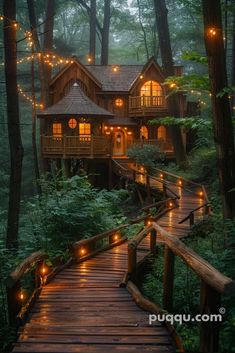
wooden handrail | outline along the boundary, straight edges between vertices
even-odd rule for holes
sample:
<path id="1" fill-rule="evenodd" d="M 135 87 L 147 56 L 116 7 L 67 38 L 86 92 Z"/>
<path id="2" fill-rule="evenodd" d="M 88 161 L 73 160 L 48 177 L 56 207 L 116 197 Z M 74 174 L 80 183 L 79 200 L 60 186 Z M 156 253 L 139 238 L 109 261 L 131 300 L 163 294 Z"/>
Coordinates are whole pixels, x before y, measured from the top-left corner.
<path id="1" fill-rule="evenodd" d="M 170 248 L 173 253 L 181 258 L 185 263 L 189 267 L 208 285 L 217 291 L 217 292 L 226 294 L 231 293 L 235 291 L 235 282 L 231 279 L 223 275 L 205 260 L 188 247 L 179 239 L 173 236 L 156 223 L 153 221 L 152 228 L 161 235 L 161 240 Z"/>
<path id="2" fill-rule="evenodd" d="M 28 272 L 39 262 L 43 261 L 48 258 L 48 256 L 45 252 L 39 251 L 34 253 L 33 253 L 21 262 L 16 268 L 16 269 L 9 274 L 6 280 L 6 284 L 7 288 L 13 288 L 15 284 L 21 280 L 24 275 Z"/>
<path id="3" fill-rule="evenodd" d="M 196 208 L 189 212 L 188 216 L 185 217 L 185 218 L 178 222 L 178 224 L 182 224 L 188 220 L 190 220 L 190 226 L 194 225 L 194 213 L 203 208 L 206 208 L 206 214 L 209 214 L 209 211 L 207 209 L 208 206 L 212 204 L 209 202 L 208 202 Z"/>
<path id="4" fill-rule="evenodd" d="M 209 263 L 184 244 L 181 240 L 172 235 L 166 231 L 155 222 L 150 226 L 146 227 L 131 240 L 128 245 L 128 280 L 135 282 L 136 280 L 139 267 L 137 261 L 137 248 L 141 241 L 151 232 L 150 241 L 150 253 L 156 253 L 156 245 L 157 235 L 165 246 L 164 257 L 163 282 L 163 309 L 171 312 L 173 308 L 174 273 L 175 255 L 183 260 L 187 267 L 191 268 L 197 276 L 201 279 L 200 302 L 200 312 L 202 316 L 214 315 L 218 313 L 221 306 L 221 294 L 230 294 L 235 293 L 235 282 L 230 278 L 222 274 Z M 207 353 L 212 353 L 218 351 L 219 333 L 219 320 L 209 322 L 200 322 L 200 352 Z"/>
<path id="5" fill-rule="evenodd" d="M 197 183 L 191 180 L 187 179 L 183 177 L 181 177 L 173 173 L 163 170 L 154 167 L 154 168 L 151 169 L 154 170 L 161 174 L 162 174 L 165 176 L 169 176 L 175 179 L 180 180 L 183 182 L 185 182 L 180 185 L 176 183 L 178 187 L 186 188 L 185 187 L 184 183 L 193 185 L 193 186 L 201 189 L 203 193 L 203 196 L 205 200 L 205 202 L 210 202 L 204 185 L 202 184 Z"/>
<path id="6" fill-rule="evenodd" d="M 176 199 L 179 199 L 177 198 L 167 198 L 167 199 L 159 201 L 155 203 L 153 203 L 142 208 L 142 211 L 148 211 L 152 208 L 153 208 L 166 204 L 166 203 Z"/>
<path id="7" fill-rule="evenodd" d="M 150 174 L 145 172 L 146 171 L 141 171 L 137 168 L 139 167 L 131 167 L 131 169 L 135 174 L 136 175 L 137 174 L 145 176 L 147 178 L 156 180 L 162 184 L 163 186 L 164 192 L 166 196 L 166 189 L 168 189 L 173 195 L 179 199 L 180 199 L 180 196 L 173 190 L 169 187 L 166 181 L 151 175 Z M 133 178 L 135 182 L 135 176 Z"/>

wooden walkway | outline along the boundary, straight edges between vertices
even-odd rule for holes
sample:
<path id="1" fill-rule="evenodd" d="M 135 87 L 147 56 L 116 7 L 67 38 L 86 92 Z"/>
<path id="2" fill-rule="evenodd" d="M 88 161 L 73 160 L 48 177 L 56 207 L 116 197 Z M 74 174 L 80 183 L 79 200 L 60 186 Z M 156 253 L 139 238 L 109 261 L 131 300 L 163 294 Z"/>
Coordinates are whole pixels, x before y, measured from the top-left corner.
<path id="1" fill-rule="evenodd" d="M 158 323 L 154 326 L 148 326 L 148 313 L 139 308 L 135 303 L 126 288 L 120 288 L 120 283 L 127 269 L 127 242 L 79 264 L 75 264 L 59 273 L 48 285 L 44 286 L 40 295 L 32 311 L 28 321 L 22 329 L 13 350 L 14 353 L 27 352 L 37 353 L 56 352 L 102 353 L 109 352 L 120 352 L 124 353 L 133 352 L 137 353 L 154 352 L 175 352 L 176 348 L 170 334 L 162 324 Z M 180 237 L 186 236 L 189 228 L 188 224 L 178 225 L 179 221 L 188 215 L 189 211 L 200 205 L 203 201 L 198 197 L 180 188 L 175 187 L 180 194 L 179 207 L 167 213 L 158 223 L 173 235 Z M 145 239 L 138 254 L 141 258 L 147 249 L 147 239 Z"/>

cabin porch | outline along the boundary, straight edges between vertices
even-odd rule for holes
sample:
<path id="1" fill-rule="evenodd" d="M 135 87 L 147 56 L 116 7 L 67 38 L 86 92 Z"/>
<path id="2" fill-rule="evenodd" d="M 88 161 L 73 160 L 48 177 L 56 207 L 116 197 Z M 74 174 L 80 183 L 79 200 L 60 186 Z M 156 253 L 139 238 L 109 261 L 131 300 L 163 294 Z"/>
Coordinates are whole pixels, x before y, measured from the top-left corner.
<path id="1" fill-rule="evenodd" d="M 167 156 L 173 157 L 173 149 L 171 141 L 160 141 L 156 139 L 147 139 L 143 140 L 137 139 L 129 139 L 127 143 L 124 146 L 122 150 L 118 151 L 113 141 L 112 137 L 108 135 L 104 136 L 98 136 L 92 135 L 87 137 L 63 135 L 60 137 L 41 135 L 41 151 L 43 156 L 49 158 L 57 157 L 62 158 L 90 158 L 125 157 L 128 149 L 129 148 L 134 145 L 144 145 L 148 144 L 155 145 L 159 146 L 160 150 L 166 153 Z"/>

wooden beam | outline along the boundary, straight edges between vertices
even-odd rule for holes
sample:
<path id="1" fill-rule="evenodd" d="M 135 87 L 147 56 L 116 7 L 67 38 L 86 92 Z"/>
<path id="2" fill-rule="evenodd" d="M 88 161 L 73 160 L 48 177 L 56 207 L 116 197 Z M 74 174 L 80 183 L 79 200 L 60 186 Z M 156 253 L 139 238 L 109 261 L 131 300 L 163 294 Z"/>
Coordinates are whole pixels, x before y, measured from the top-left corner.
<path id="1" fill-rule="evenodd" d="M 39 262 L 48 258 L 48 256 L 45 252 L 39 251 L 34 253 L 33 253 L 28 257 L 21 262 L 16 268 L 16 269 L 9 274 L 6 280 L 6 285 L 8 288 L 12 288 L 16 283 L 20 281 L 24 274 L 31 270 L 34 265 Z"/>
<path id="2" fill-rule="evenodd" d="M 210 321 L 201 321 L 200 326 L 200 352 L 207 353 L 211 353 L 218 352 L 219 348 L 219 337 L 220 323 L 219 319 L 218 321 L 208 320 Z M 219 310 L 221 306 L 221 296 L 218 292 L 202 281 L 201 283 L 200 300 L 200 311 L 201 315 L 214 315 L 220 314 Z"/>
<path id="3" fill-rule="evenodd" d="M 173 299 L 174 279 L 174 266 L 175 256 L 168 246 L 165 246 L 164 259 L 164 265 L 163 286 L 163 308 L 170 312 L 172 312 L 173 306 Z"/>
<path id="4" fill-rule="evenodd" d="M 180 257 L 185 263 L 191 269 L 206 283 L 218 292 L 221 293 L 235 293 L 235 283 L 232 279 L 227 277 L 222 274 L 211 265 L 205 260 L 197 254 L 191 249 L 186 246 L 182 241 L 175 237 L 171 235 L 156 223 L 153 223 L 153 227 L 161 236 L 161 238 L 174 254 Z"/>

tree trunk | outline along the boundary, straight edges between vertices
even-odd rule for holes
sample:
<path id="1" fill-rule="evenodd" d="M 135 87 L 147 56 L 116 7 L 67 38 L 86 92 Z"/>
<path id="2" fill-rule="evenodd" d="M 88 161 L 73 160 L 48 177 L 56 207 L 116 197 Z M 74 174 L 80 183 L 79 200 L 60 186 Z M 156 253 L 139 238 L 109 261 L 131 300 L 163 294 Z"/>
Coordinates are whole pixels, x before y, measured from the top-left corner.
<path id="1" fill-rule="evenodd" d="M 44 30 L 44 36 L 43 51 L 46 52 L 51 52 L 53 48 L 53 33 L 54 25 L 55 5 L 55 0 L 47 0 L 46 15 Z M 48 86 L 51 78 L 52 69 L 50 65 L 45 65 L 45 78 L 47 82 Z"/>
<path id="2" fill-rule="evenodd" d="M 44 108 L 49 106 L 50 102 L 49 89 L 48 75 L 50 75 L 50 71 L 47 71 L 46 66 L 44 62 L 40 42 L 38 37 L 37 28 L 37 24 L 34 5 L 34 0 L 27 0 L 28 11 L 29 15 L 29 20 L 32 32 L 33 37 L 33 41 L 36 51 L 38 54 L 37 59 L 38 57 L 38 68 L 40 84 L 41 94 L 41 102 Z M 48 164 L 45 158 L 41 162 L 42 168 L 44 172 L 48 172 Z M 44 120 L 40 119 L 40 135 L 44 133 L 44 129 L 45 125 Z M 44 40 L 44 45 L 50 45 L 51 37 L 53 38 L 53 33 L 47 36 L 50 38 L 46 40 L 46 44 Z M 48 3 L 48 7 L 50 7 L 50 11 L 52 10 Z"/>
<path id="3" fill-rule="evenodd" d="M 35 47 L 36 51 L 39 55 L 38 56 L 39 76 L 41 89 L 41 102 L 45 108 L 49 105 L 49 88 L 48 83 L 46 79 L 45 68 L 41 47 L 37 32 L 37 25 L 35 12 L 34 5 L 34 1 L 32 0 L 27 0 L 27 2 L 29 17 L 30 24 L 32 31 L 33 36 L 33 40 Z"/>
<path id="4" fill-rule="evenodd" d="M 214 138 L 216 149 L 218 171 L 221 189 L 221 194 L 223 206 L 223 212 L 224 218 L 233 218 L 235 214 L 235 192 L 230 192 L 231 189 L 235 187 L 235 161 L 234 140 L 232 118 L 228 94 L 224 93 L 222 96 L 218 96 L 228 85 L 226 65 L 226 58 L 223 37 L 222 21 L 220 0 L 202 0 L 204 24 L 204 31 L 205 44 L 208 58 L 209 74 L 211 84 L 213 119 Z"/>
<path id="5" fill-rule="evenodd" d="M 232 75 L 231 82 L 233 87 L 235 87 L 235 11 L 234 9 L 233 18 L 233 25 L 232 42 Z M 235 104 L 235 91 L 233 94 L 233 103 L 232 105 L 234 110 Z M 234 112 L 235 114 L 235 111 Z"/>
<path id="6" fill-rule="evenodd" d="M 95 64 L 96 46 L 96 0 L 90 0 L 90 10 L 91 8 L 90 17 L 90 34 L 89 51 L 91 60 L 91 64 Z"/>
<path id="7" fill-rule="evenodd" d="M 149 54 L 147 39 L 147 36 L 146 31 L 142 22 L 141 15 L 141 9 L 140 2 L 141 1 L 137 0 L 138 11 L 140 27 L 141 27 L 143 34 L 144 43 L 146 54 L 147 61 L 148 61 L 150 57 Z"/>
<path id="8" fill-rule="evenodd" d="M 16 34 L 17 30 L 14 24 L 16 16 L 16 4 L 15 0 L 4 0 L 3 6 L 4 20 L 4 38 L 5 60 L 5 76 L 6 84 L 7 104 L 8 126 L 9 142 L 10 150 L 11 170 L 10 175 L 9 196 L 8 219 L 7 227 L 6 248 L 18 248 L 18 237 L 19 219 L 20 207 L 21 189 L 22 169 L 23 149 L 21 137 L 19 114 L 18 89 L 17 88 L 17 57 Z"/>
<path id="9" fill-rule="evenodd" d="M 40 175 L 38 159 L 37 147 L 36 138 L 36 106 L 35 87 L 35 77 L 34 62 L 35 64 L 34 55 L 34 43 L 32 46 L 32 55 L 33 57 L 31 65 L 31 87 L 33 103 L 32 108 L 32 147 L 33 151 L 34 167 L 36 183 L 37 192 L 40 196 L 42 193 L 42 191 L 40 183 Z"/>
<path id="10" fill-rule="evenodd" d="M 168 16 L 168 9 L 167 11 L 165 0 L 154 0 L 155 11 L 156 15 L 156 19 L 159 41 L 160 50 L 161 54 L 162 62 L 164 73 L 166 77 L 170 76 L 174 76 L 174 68 L 172 51 L 170 37 L 167 14 Z M 181 131 L 178 126 L 171 126 L 169 130 L 170 130 L 171 135 L 175 154 L 178 165 L 181 166 L 185 165 L 187 158 L 185 150 Z M 171 116 L 176 117 L 180 117 L 180 111 L 179 100 L 177 95 L 173 94 L 168 97 L 168 102 L 169 112 Z"/>
<path id="11" fill-rule="evenodd" d="M 104 3 L 104 17 L 102 33 L 101 54 L 101 65 L 108 65 L 109 49 L 109 38 L 110 20 L 110 8 L 111 0 L 105 0 Z"/>

